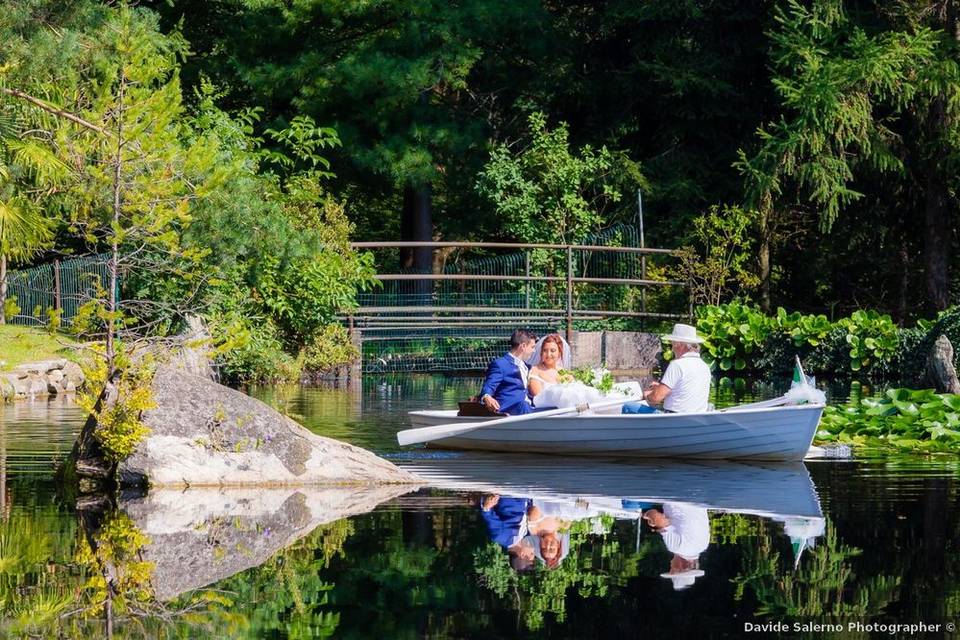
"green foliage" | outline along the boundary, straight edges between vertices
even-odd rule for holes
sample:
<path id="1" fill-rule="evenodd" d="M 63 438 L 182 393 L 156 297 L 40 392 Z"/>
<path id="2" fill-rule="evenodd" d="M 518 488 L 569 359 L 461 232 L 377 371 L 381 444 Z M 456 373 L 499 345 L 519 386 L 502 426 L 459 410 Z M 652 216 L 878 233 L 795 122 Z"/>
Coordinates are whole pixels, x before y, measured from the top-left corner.
<path id="1" fill-rule="evenodd" d="M 88 616 L 100 615 L 109 597 L 114 614 L 123 614 L 151 600 L 153 593 L 150 582 L 154 567 L 154 563 L 143 560 L 143 550 L 151 541 L 123 511 L 116 510 L 106 516 L 99 530 L 92 535 L 92 544 L 85 537 L 78 543 L 75 562 L 85 568 L 89 577 L 82 590 L 83 615 Z M 112 582 L 107 584 L 107 575 Z"/>
<path id="2" fill-rule="evenodd" d="M 702 354 L 707 362 L 715 363 L 722 371 L 747 369 L 749 359 L 763 344 L 774 328 L 774 322 L 760 311 L 758 307 L 745 303 L 735 301 L 725 305 L 715 306 L 702 306 L 697 309 L 697 332 L 706 339 L 702 346 Z"/>
<path id="3" fill-rule="evenodd" d="M 734 206 L 713 206 L 707 212 L 693 219 L 692 246 L 685 246 L 679 253 L 680 261 L 675 273 L 678 279 L 689 283 L 691 288 L 690 295 L 695 303 L 717 305 L 732 294 L 747 294 L 758 285 L 754 240 L 757 223 L 757 212 Z"/>
<path id="4" fill-rule="evenodd" d="M 303 364 L 305 371 L 312 373 L 321 373 L 329 371 L 336 367 L 352 362 L 361 356 L 351 340 L 348 331 L 340 324 L 329 324 L 305 348 L 303 354 Z"/>
<path id="5" fill-rule="evenodd" d="M 87 391 L 79 396 L 77 402 L 96 423 L 93 435 L 101 445 L 108 460 L 113 463 L 118 463 L 132 454 L 138 444 L 151 432 L 141 421 L 142 412 L 155 407 L 150 385 L 154 371 L 151 362 L 144 360 L 132 366 L 125 358 L 120 358 L 118 364 L 121 368 L 113 383 L 116 391 L 116 401 L 97 407 L 97 401 L 101 391 L 107 383 L 107 363 L 102 359 L 84 369 Z"/>
<path id="6" fill-rule="evenodd" d="M 636 166 L 625 157 L 602 147 L 598 150 L 588 145 L 575 154 L 570 151 L 568 126 L 564 122 L 552 130 L 548 128 L 546 115 L 536 111 L 528 119 L 530 141 L 528 146 L 516 152 L 504 144 L 493 149 L 489 162 L 478 177 L 476 188 L 480 195 L 491 202 L 511 236 L 525 242 L 556 243 L 573 243 L 612 220 L 608 211 L 620 202 L 623 194 L 632 192 L 642 179 Z"/>
<path id="7" fill-rule="evenodd" d="M 20 314 L 21 310 L 17 303 L 17 299 L 16 296 L 10 296 L 3 302 L 3 306 L 0 311 L 3 315 L 5 320 L 10 320 L 14 317 Z"/>
<path id="8" fill-rule="evenodd" d="M 758 307 L 737 301 L 724 305 L 698 307 L 697 312 L 697 330 L 706 339 L 702 348 L 705 359 L 716 363 L 722 371 L 763 368 L 775 371 L 792 368 L 793 354 L 806 358 L 811 371 L 829 373 L 883 372 L 900 353 L 900 331 L 888 315 L 882 315 L 872 310 L 854 312 L 851 316 L 832 323 L 823 315 L 807 315 L 788 312 L 780 307 L 774 317 L 766 316 Z"/>
<path id="9" fill-rule="evenodd" d="M 941 451 L 960 452 L 960 395 L 935 393 L 931 390 L 913 390 L 901 388 L 887 390 L 884 396 L 861 398 L 842 406 L 828 406 L 825 410 L 817 437 L 818 441 L 851 443 L 873 449 L 892 449 L 904 451 L 935 452 Z"/>
<path id="10" fill-rule="evenodd" d="M 852 188 L 857 169 L 863 167 L 886 173 L 900 173 L 906 169 L 896 147 L 898 137 L 890 127 L 889 113 L 902 115 L 910 105 L 922 101 L 924 92 L 937 90 L 929 71 L 937 63 L 938 33 L 926 27 L 872 34 L 852 22 L 838 0 L 822 0 L 809 5 L 793 0 L 775 10 L 776 28 L 769 34 L 773 44 L 772 56 L 776 71 L 773 81 L 785 115 L 758 129 L 759 151 L 752 157 L 741 151 L 738 165 L 747 182 L 748 199 L 759 208 L 770 209 L 773 200 L 784 195 L 790 182 L 800 187 L 820 209 L 821 227 L 828 231 L 845 207 L 864 195 Z M 956 64 L 950 73 L 956 78 Z"/>
<path id="11" fill-rule="evenodd" d="M 847 329 L 846 341 L 850 348 L 850 368 L 855 372 L 875 361 L 886 361 L 893 357 L 899 347 L 899 337 L 898 330 L 889 315 L 882 315 L 874 310 L 858 310 L 848 318 L 840 320 L 838 325 Z"/>
<path id="12" fill-rule="evenodd" d="M 795 347 L 806 345 L 817 348 L 835 326 L 824 314 L 812 315 L 806 315 L 798 312 L 788 313 L 781 306 L 777 311 L 775 320 L 777 329 L 782 332 L 789 334 Z"/>
<path id="13" fill-rule="evenodd" d="M 806 621 L 815 620 L 834 623 L 839 620 L 862 619 L 878 615 L 896 599 L 900 590 L 900 577 L 873 574 L 868 580 L 858 576 L 853 560 L 863 554 L 863 550 L 843 543 L 837 533 L 837 527 L 828 520 L 825 533 L 814 548 L 806 550 L 799 569 L 784 571 L 785 561 L 768 535 L 744 541 L 741 572 L 733 579 L 736 601 L 746 600 L 746 592 L 750 592 L 755 603 L 754 616 L 784 619 L 788 616 L 794 619 Z"/>

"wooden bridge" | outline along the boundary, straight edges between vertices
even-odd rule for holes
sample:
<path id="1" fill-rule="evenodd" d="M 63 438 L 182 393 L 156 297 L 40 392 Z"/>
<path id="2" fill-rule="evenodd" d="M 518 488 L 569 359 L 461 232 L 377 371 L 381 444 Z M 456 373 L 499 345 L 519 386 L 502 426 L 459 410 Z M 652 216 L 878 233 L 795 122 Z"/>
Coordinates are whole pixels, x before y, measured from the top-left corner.
<path id="1" fill-rule="evenodd" d="M 560 331 L 571 341 L 575 330 L 648 329 L 692 316 L 687 283 L 667 277 L 676 263 L 676 251 L 619 244 L 547 244 L 443 241 L 439 242 L 357 242 L 354 249 L 375 251 L 382 288 L 359 296 L 360 307 L 345 319 L 363 353 L 364 372 L 470 370 L 483 368 L 492 355 L 502 352 L 504 342 L 514 328 L 527 327 L 539 332 Z M 402 252 L 434 251 L 434 268 L 428 272 L 402 268 Z M 436 260 L 437 254 L 446 258 L 446 264 Z"/>

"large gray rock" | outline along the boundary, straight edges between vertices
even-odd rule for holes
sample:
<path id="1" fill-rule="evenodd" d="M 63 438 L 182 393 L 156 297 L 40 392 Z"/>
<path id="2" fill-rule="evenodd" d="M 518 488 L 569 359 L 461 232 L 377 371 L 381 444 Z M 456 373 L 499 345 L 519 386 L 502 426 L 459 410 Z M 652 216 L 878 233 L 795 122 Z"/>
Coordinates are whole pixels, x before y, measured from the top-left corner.
<path id="1" fill-rule="evenodd" d="M 71 382 L 74 388 L 78 388 L 83 385 L 85 378 L 82 370 L 80 366 L 73 362 L 67 361 L 63 368 L 63 377 Z"/>
<path id="2" fill-rule="evenodd" d="M 927 358 L 926 367 L 926 374 L 928 379 L 935 387 L 938 392 L 956 394 L 960 393 L 960 383 L 954 363 L 954 349 L 948 338 L 944 335 L 940 335 L 935 342 Z"/>
<path id="3" fill-rule="evenodd" d="M 313 434 L 295 422 L 261 402 L 242 393 L 168 365 L 158 368 L 151 388 L 156 408 L 144 412 L 142 419 L 151 432 L 117 468 L 120 484 L 149 484 L 153 486 L 298 486 L 331 484 L 416 483 L 418 478 L 361 448 Z"/>
<path id="4" fill-rule="evenodd" d="M 377 505 L 416 488 L 406 485 L 386 485 L 375 487 L 336 487 L 301 489 L 217 489 L 153 490 L 144 498 L 121 501 L 120 507 L 150 542 L 140 550 L 142 560 L 152 564 L 151 584 L 155 597 L 163 602 L 183 593 L 203 587 L 265 562 L 278 551 L 290 545 L 322 524 L 373 510 Z"/>

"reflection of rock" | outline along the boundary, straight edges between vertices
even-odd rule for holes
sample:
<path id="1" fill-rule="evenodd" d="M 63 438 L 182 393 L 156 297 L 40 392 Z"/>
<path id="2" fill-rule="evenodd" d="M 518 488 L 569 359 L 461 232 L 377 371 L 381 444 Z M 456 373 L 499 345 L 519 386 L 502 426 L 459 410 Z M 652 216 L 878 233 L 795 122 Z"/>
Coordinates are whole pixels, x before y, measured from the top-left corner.
<path id="1" fill-rule="evenodd" d="M 152 387 L 156 408 L 144 412 L 142 420 L 151 433 L 118 468 L 119 480 L 124 484 L 148 483 L 153 486 L 295 486 L 349 483 L 408 483 L 417 481 L 415 477 L 367 451 L 335 440 L 318 436 L 259 401 L 209 380 L 178 370 L 170 365 L 157 370 Z"/>
<path id="2" fill-rule="evenodd" d="M 138 529 L 148 536 L 150 542 L 143 550 L 143 560 L 153 563 L 152 586 L 158 600 L 169 600 L 184 592 L 200 588 L 261 564 L 277 552 L 309 533 L 319 525 L 353 515 L 369 512 L 379 504 L 411 490 L 410 486 L 384 485 L 376 487 L 340 487 L 308 489 L 190 489 L 183 491 L 163 490 L 153 491 L 145 498 L 123 501 L 120 506 L 131 518 Z"/>

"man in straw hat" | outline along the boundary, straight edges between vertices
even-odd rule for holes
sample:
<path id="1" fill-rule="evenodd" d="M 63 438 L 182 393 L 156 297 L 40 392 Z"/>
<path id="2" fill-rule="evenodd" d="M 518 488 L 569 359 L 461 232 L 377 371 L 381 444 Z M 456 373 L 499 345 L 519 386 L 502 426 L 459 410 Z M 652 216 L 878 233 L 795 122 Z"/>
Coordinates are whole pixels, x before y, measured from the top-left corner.
<path id="1" fill-rule="evenodd" d="M 622 409 L 622 413 L 652 413 L 657 411 L 653 407 L 662 403 L 665 412 L 692 413 L 708 411 L 709 405 L 709 393 L 711 381 L 711 373 L 709 367 L 700 357 L 700 345 L 704 340 L 698 336 L 694 326 L 679 323 L 674 325 L 672 332 L 662 338 L 670 342 L 673 356 L 660 382 L 653 382 L 643 393 L 646 403 L 634 402 L 625 404 Z"/>
<path id="2" fill-rule="evenodd" d="M 700 555 L 708 548 L 710 540 L 710 526 L 707 508 L 680 503 L 666 503 L 660 508 L 653 508 L 643 513 L 642 518 L 654 531 L 660 534 L 668 551 L 673 554 L 668 572 L 659 574 L 664 578 L 668 578 L 672 581 L 674 590 L 682 590 L 692 586 L 697 578 L 705 575 L 699 564 Z"/>

